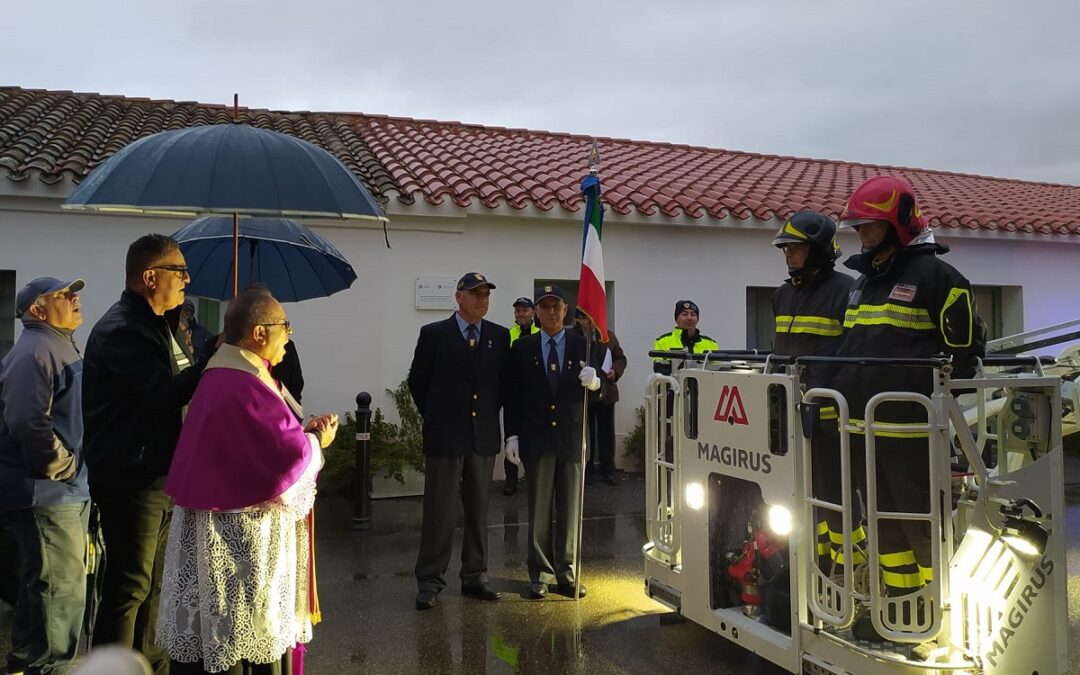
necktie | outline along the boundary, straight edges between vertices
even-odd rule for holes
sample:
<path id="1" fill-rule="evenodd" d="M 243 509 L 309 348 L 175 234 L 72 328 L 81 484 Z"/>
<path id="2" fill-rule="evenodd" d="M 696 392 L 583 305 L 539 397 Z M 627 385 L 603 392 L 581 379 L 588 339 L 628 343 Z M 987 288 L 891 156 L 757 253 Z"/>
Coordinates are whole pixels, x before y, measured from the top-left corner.
<path id="1" fill-rule="evenodd" d="M 547 374 L 549 385 L 554 394 L 557 390 L 560 371 L 558 353 L 555 338 L 549 338 L 548 345 Z"/>
<path id="2" fill-rule="evenodd" d="M 475 348 L 478 342 L 478 333 L 475 325 L 469 324 L 466 329 L 467 337 L 467 344 L 470 349 Z"/>

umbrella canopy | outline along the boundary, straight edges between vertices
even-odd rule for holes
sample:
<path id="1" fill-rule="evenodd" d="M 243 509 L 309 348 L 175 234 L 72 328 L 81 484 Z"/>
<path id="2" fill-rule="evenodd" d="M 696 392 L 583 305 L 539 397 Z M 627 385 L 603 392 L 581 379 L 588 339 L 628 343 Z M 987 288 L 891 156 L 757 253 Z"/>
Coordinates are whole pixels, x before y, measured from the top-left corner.
<path id="1" fill-rule="evenodd" d="M 288 135 L 235 123 L 186 128 L 153 134 L 125 146 L 92 171 L 63 204 L 65 209 L 196 215 L 209 213 L 228 214 L 237 213 L 255 216 L 310 217 L 387 220 L 383 209 L 351 171 L 330 153 L 310 143 Z"/>
<path id="2" fill-rule="evenodd" d="M 288 302 L 328 296 L 349 287 L 357 276 L 345 257 L 327 240 L 297 222 L 278 218 L 256 218 L 239 220 L 239 278 L 242 283 L 260 282 L 266 284 L 279 301 Z M 187 294 L 223 300 L 233 298 L 233 220 L 229 217 L 204 217 L 194 221 L 173 234 L 184 254 L 191 276 Z"/>

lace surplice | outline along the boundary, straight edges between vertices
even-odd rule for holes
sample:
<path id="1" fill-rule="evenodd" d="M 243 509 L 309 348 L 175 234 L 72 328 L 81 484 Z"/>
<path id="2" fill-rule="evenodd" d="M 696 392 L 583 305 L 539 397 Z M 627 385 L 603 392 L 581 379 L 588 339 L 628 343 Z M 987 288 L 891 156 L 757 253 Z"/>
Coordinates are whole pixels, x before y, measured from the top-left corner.
<path id="1" fill-rule="evenodd" d="M 177 662 L 190 663 L 202 661 L 207 672 L 222 672 L 241 660 L 266 664 L 277 660 L 291 647 L 312 640 L 312 625 L 309 618 L 309 535 L 306 517 L 314 504 L 316 475 L 322 459 L 316 441 L 314 457 L 298 481 L 279 497 L 242 511 L 199 511 L 175 507 L 167 548 L 159 612 L 157 641 Z"/>

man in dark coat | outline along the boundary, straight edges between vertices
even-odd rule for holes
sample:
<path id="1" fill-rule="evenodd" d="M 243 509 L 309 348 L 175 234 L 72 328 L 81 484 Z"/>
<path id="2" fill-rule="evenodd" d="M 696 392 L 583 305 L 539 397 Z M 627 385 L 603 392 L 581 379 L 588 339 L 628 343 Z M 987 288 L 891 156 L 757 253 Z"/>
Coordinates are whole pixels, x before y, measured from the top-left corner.
<path id="1" fill-rule="evenodd" d="M 588 411 L 589 445 L 590 449 L 585 471 L 586 485 L 592 484 L 595 464 L 599 462 L 599 479 L 609 485 L 618 485 L 615 475 L 615 405 L 619 399 L 618 381 L 624 373 L 628 363 L 627 358 L 613 330 L 608 330 L 608 343 L 601 343 L 599 333 L 587 316 L 579 310 L 575 317 L 576 323 L 574 332 L 583 336 L 588 334 L 592 342 L 589 365 L 593 366 L 604 380 L 604 387 L 591 395 Z"/>
<path id="2" fill-rule="evenodd" d="M 487 514 L 488 492 L 496 456 L 501 448 L 500 417 L 505 388 L 505 360 L 509 352 L 509 332 L 505 327 L 483 320 L 494 285 L 480 273 L 468 273 L 459 280 L 455 296 L 459 309 L 449 319 L 422 326 L 408 377 L 409 390 L 423 419 L 423 438 L 426 461 L 421 541 L 415 571 L 419 590 L 415 603 L 418 610 L 435 607 L 438 595 L 446 585 L 444 576 L 449 564 L 457 512 L 455 502 L 459 493 L 465 517 L 460 577 L 463 596 L 496 601 L 500 595 L 487 585 Z"/>
<path id="3" fill-rule="evenodd" d="M 511 385 L 507 403 L 507 457 L 524 461 L 528 482 L 530 598 L 545 598 L 550 584 L 556 584 L 558 593 L 573 597 L 577 573 L 575 564 L 581 499 L 583 396 L 581 386 L 596 392 L 603 384 L 594 367 L 584 365 L 586 339 L 563 328 L 567 309 L 562 291 L 556 286 L 545 286 L 537 291 L 535 301 L 542 332 L 520 338 L 512 347 L 510 361 Z M 580 598 L 586 595 L 585 585 L 578 584 Z M 553 509 L 556 523 L 554 534 L 551 528 Z"/>
<path id="4" fill-rule="evenodd" d="M 99 509 L 108 558 L 93 645 L 117 643 L 142 651 L 158 673 L 168 673 L 168 655 L 154 641 L 163 562 L 173 505 L 162 490 L 180 431 L 183 411 L 193 394 L 206 359 L 191 363 L 173 335 L 164 313 L 182 304 L 189 277 L 185 259 L 176 241 L 159 233 L 141 237 L 129 247 L 126 258 L 126 287 L 120 298 L 93 327 L 86 345 L 83 382 L 84 444 L 91 496 Z"/>

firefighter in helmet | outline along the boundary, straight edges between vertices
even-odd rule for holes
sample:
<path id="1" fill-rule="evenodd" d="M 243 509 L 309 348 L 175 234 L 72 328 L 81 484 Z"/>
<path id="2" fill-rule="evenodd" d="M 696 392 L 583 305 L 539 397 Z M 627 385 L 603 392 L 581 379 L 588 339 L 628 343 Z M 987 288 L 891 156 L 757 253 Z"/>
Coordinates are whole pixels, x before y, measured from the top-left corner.
<path id="1" fill-rule="evenodd" d="M 790 216 L 771 243 L 783 252 L 789 278 L 772 296 L 772 305 L 775 321 L 774 354 L 789 356 L 834 356 L 841 339 L 845 310 L 855 279 L 833 268 L 841 253 L 836 237 L 837 224 L 826 215 L 812 211 L 800 211 Z M 815 495 L 830 501 L 840 503 L 839 442 L 836 408 L 830 404 L 823 404 L 819 411 L 819 423 L 811 440 Z M 839 513 L 824 509 L 817 525 L 817 551 L 821 568 L 827 573 L 841 573 L 844 564 L 842 519 Z M 828 366 L 814 365 L 804 368 L 803 379 L 806 389 L 831 386 Z M 865 538 L 864 530 L 859 526 L 852 534 L 853 544 L 860 546 Z M 862 550 L 856 549 L 853 563 L 865 562 Z"/>
<path id="2" fill-rule="evenodd" d="M 936 241 L 910 184 L 894 176 L 876 176 L 863 182 L 851 196 L 841 216 L 841 226 L 856 229 L 863 249 L 844 263 L 860 274 L 846 309 L 843 334 L 836 355 L 846 357 L 926 358 L 942 354 L 951 357 L 952 378 L 972 378 L 979 358 L 985 354 L 985 328 L 977 313 L 971 285 L 961 273 L 938 257 L 949 249 Z M 924 431 L 903 431 L 902 425 L 918 426 L 927 424 L 926 410 L 916 403 L 893 401 L 878 405 L 874 419 L 902 429 L 876 433 L 876 477 L 879 511 L 928 513 L 930 507 L 928 437 Z M 890 597 L 914 592 L 932 579 L 930 527 L 925 521 L 881 520 L 876 545 L 880 556 L 882 581 Z M 916 392 L 929 396 L 933 390 L 932 368 L 844 364 L 838 368 L 833 386 L 846 396 L 854 426 L 862 424 L 867 400 L 881 392 Z M 858 471 L 856 458 L 865 459 L 865 435 L 851 433 L 854 479 L 865 483 L 866 470 Z M 866 639 L 880 639 L 866 615 L 854 627 L 856 636 Z"/>

